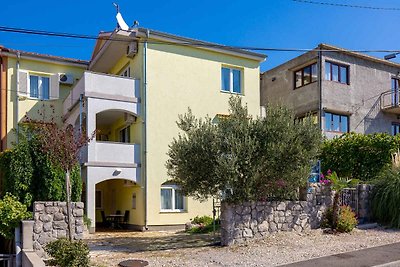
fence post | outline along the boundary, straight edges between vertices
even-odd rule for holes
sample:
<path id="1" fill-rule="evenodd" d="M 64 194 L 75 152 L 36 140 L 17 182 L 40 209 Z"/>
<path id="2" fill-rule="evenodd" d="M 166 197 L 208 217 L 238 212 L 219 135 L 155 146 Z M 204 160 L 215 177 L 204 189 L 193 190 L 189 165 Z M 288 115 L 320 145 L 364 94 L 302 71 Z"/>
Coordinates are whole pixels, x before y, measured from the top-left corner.
<path id="1" fill-rule="evenodd" d="M 21 243 L 21 228 L 19 225 L 16 229 L 15 227 L 15 249 L 16 263 L 16 267 L 21 267 L 22 265 Z"/>

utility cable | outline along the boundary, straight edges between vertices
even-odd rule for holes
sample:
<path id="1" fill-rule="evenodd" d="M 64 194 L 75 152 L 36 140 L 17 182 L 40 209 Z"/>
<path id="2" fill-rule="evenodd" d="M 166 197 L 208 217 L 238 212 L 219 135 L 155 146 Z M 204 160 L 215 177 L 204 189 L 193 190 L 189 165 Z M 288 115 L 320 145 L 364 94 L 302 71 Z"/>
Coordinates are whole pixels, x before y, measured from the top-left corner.
<path id="1" fill-rule="evenodd" d="M 354 5 L 348 4 L 334 3 L 317 1 L 305 0 L 292 0 L 293 2 L 297 2 L 301 3 L 310 4 L 323 5 L 330 6 L 343 7 L 352 8 L 369 9 L 376 10 L 395 11 L 400 11 L 400 8 L 392 7 L 376 7 L 372 6 Z"/>

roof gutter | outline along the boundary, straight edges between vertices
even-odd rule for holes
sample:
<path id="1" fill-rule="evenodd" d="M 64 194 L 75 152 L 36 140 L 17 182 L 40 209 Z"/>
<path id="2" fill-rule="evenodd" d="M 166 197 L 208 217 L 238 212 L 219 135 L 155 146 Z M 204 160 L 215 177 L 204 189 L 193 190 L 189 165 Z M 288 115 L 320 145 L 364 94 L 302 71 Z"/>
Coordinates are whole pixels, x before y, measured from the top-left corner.
<path id="1" fill-rule="evenodd" d="M 12 58 L 18 58 L 17 54 L 21 55 L 20 56 L 19 58 L 28 60 L 37 61 L 48 63 L 56 63 L 68 66 L 84 68 L 87 68 L 88 64 L 89 63 L 81 63 L 65 60 L 59 60 L 49 57 L 47 57 L 43 55 L 36 55 L 36 56 L 24 54 L 22 51 L 22 54 L 19 50 L 14 53 L 10 52 L 2 52 L 2 55 Z"/>

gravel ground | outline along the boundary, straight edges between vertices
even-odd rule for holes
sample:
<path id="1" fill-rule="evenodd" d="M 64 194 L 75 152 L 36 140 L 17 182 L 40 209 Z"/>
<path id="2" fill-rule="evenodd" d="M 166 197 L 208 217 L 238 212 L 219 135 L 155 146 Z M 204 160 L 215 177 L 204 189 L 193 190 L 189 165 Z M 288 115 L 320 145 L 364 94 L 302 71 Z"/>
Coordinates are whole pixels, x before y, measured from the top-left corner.
<path id="1" fill-rule="evenodd" d="M 148 261 L 150 266 L 271 266 L 275 266 L 308 259 L 393 243 L 400 242 L 400 231 L 380 228 L 364 230 L 355 229 L 351 234 L 325 234 L 319 229 L 305 233 L 285 232 L 280 232 L 258 240 L 254 240 L 245 244 L 237 245 L 230 247 L 222 247 L 209 245 L 214 242 L 212 235 L 190 235 L 180 232 L 109 233 L 100 233 L 89 236 L 88 242 L 91 250 L 90 255 L 94 266 L 118 266 L 119 262 L 129 259 L 139 259 Z"/>

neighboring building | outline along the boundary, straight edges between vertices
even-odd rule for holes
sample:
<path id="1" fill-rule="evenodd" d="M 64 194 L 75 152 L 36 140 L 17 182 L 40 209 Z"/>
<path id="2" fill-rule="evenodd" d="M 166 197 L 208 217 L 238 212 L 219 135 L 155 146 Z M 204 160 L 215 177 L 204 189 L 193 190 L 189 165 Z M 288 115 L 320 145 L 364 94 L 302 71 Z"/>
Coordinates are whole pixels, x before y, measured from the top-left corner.
<path id="1" fill-rule="evenodd" d="M 399 89 L 400 81 L 400 64 L 359 53 L 353 52 L 326 44 L 321 44 L 314 50 L 306 53 L 268 71 L 264 72 L 261 76 L 261 107 L 273 104 L 283 104 L 293 109 L 299 118 L 309 113 L 315 116 L 326 136 L 331 137 L 347 132 L 367 133 L 384 132 L 395 134 L 399 133 L 400 123 Z"/>
<path id="2" fill-rule="evenodd" d="M 96 132 L 96 138 L 89 143 L 85 152 L 82 168 L 86 199 L 87 215 L 92 221 L 91 231 L 94 231 L 95 222 L 101 222 L 104 215 L 115 214 L 118 210 L 123 215 L 128 210 L 128 223 L 132 228 L 143 229 L 154 229 L 167 226 L 181 226 L 195 215 L 212 215 L 212 201 L 202 203 L 182 195 L 179 190 L 179 186 L 170 183 L 166 168 L 168 145 L 180 134 L 176 123 L 179 114 L 184 114 L 190 107 L 194 115 L 200 117 L 228 114 L 228 100 L 231 95 L 241 96 L 251 115 L 258 116 L 260 111 L 259 70 L 260 63 L 266 59 L 264 55 L 141 28 L 134 28 L 127 31 L 119 30 L 100 34 L 100 38 L 96 45 L 88 69 L 62 104 L 65 122 L 86 129 L 88 136 Z"/>

